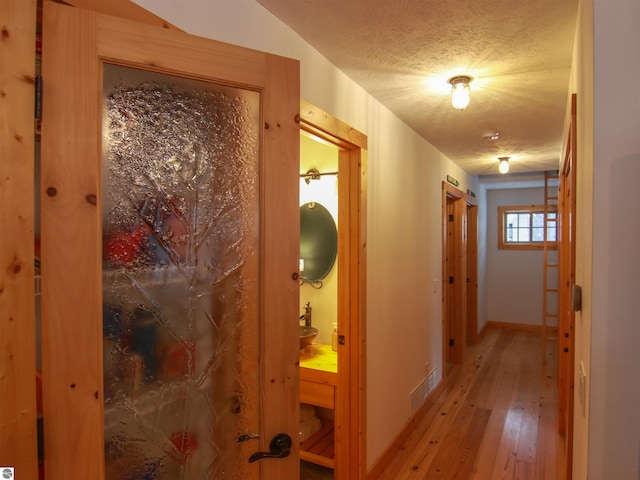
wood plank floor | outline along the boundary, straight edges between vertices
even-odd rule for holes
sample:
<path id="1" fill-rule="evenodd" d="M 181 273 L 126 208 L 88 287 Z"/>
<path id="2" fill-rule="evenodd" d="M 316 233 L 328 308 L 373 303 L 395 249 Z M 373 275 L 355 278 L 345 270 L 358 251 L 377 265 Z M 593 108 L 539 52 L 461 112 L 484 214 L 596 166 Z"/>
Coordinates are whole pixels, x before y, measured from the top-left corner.
<path id="1" fill-rule="evenodd" d="M 425 479 L 491 480 L 500 479 L 565 480 L 559 472 L 564 472 L 562 441 L 557 432 L 557 354 L 555 341 L 547 344 L 546 362 L 542 362 L 541 336 L 539 332 L 505 327 L 490 327 L 485 329 L 478 343 L 468 347 L 465 364 L 450 369 L 445 379 L 428 401 L 426 413 L 379 479 L 384 480 Z"/>

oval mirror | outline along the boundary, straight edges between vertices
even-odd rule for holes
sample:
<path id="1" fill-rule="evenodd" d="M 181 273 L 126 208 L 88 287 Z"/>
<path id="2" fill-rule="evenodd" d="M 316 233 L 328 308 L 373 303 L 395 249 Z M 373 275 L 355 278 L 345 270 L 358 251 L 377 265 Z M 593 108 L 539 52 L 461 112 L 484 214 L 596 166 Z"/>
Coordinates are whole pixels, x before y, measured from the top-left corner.
<path id="1" fill-rule="evenodd" d="M 316 202 L 310 202 L 300 206 L 300 248 L 301 270 L 300 274 L 302 279 L 309 282 L 316 282 L 326 277 L 333 267 L 337 253 L 337 230 L 335 222 L 330 212 L 322 205 Z"/>

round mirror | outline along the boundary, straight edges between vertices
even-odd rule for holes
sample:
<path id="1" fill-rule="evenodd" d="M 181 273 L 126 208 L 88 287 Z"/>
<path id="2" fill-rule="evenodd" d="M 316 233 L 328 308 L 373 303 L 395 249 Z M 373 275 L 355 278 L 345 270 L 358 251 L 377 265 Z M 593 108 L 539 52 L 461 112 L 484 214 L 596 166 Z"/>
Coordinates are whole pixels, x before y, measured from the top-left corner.
<path id="1" fill-rule="evenodd" d="M 335 261 L 337 253 L 337 230 L 335 222 L 329 211 L 322 205 L 316 202 L 310 202 L 300 206 L 300 240 L 301 278 L 306 281 L 316 282 L 326 277 L 331 270 Z"/>

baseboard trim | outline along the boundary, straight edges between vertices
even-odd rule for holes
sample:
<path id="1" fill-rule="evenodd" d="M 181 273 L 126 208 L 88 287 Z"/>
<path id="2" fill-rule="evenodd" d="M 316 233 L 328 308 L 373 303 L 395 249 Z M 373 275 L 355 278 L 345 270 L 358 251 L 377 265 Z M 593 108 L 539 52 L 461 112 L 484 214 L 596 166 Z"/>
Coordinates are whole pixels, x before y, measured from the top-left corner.
<path id="1" fill-rule="evenodd" d="M 432 400 L 440 394 L 444 384 L 442 378 L 436 386 L 428 395 L 422 404 L 411 418 L 407 422 L 391 443 L 382 454 L 381 454 L 367 473 L 366 480 L 377 480 L 389 466 L 402 447 L 416 428 L 418 424 L 427 413 L 432 404 Z"/>
<path id="2" fill-rule="evenodd" d="M 503 322 L 488 321 L 482 329 L 481 334 L 485 332 L 485 329 L 489 327 L 494 328 L 507 328 L 523 330 L 530 331 L 542 332 L 542 325 L 521 324 L 517 323 Z M 558 327 L 556 326 L 547 326 L 548 333 L 558 332 Z"/>

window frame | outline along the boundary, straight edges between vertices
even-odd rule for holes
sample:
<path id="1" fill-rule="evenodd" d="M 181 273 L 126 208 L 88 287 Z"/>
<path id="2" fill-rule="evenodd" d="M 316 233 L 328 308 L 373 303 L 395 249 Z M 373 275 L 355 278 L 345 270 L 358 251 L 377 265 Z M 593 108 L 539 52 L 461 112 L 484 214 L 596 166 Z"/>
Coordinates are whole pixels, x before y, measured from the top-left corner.
<path id="1" fill-rule="evenodd" d="M 498 206 L 498 250 L 543 250 L 545 242 L 541 241 L 517 242 L 506 242 L 506 235 L 505 216 L 509 213 L 530 213 L 528 214 L 540 213 L 545 214 L 545 209 L 544 205 L 520 205 L 516 206 Z M 557 205 L 553 205 L 548 208 L 547 215 L 554 212 L 556 216 L 556 241 L 547 241 L 547 249 L 557 249 L 558 241 L 558 210 Z M 545 215 L 545 222 L 548 221 Z M 529 228 L 532 229 L 531 222 Z"/>

